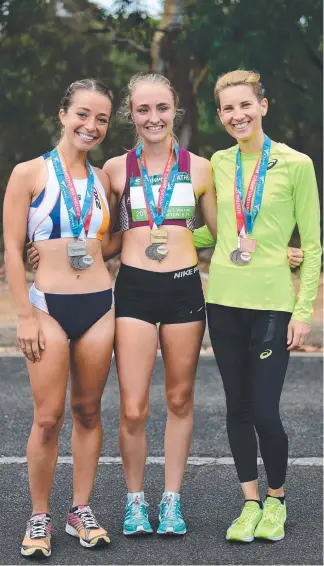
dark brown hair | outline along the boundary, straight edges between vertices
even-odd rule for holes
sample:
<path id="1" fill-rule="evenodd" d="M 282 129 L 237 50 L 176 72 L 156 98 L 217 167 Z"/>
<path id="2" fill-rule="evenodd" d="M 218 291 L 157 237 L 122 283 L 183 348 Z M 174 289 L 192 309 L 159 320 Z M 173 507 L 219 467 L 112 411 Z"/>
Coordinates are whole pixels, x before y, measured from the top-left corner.
<path id="1" fill-rule="evenodd" d="M 60 108 L 67 112 L 69 107 L 71 106 L 74 93 L 78 90 L 86 90 L 90 91 L 97 92 L 108 98 L 111 103 L 113 102 L 113 97 L 112 93 L 105 84 L 98 80 L 93 78 L 86 78 L 74 82 L 68 87 L 63 96 L 60 103 Z"/>

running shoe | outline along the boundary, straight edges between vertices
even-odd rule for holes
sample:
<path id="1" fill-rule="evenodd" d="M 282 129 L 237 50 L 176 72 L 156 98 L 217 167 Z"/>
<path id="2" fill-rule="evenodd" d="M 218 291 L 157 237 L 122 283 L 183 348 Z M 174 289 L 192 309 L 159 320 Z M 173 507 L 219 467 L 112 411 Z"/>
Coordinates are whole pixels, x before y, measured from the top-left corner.
<path id="1" fill-rule="evenodd" d="M 26 557 L 41 558 L 46 558 L 51 556 L 51 537 L 52 523 L 50 515 L 46 513 L 32 515 L 32 516 L 27 523 L 27 527 L 25 536 L 22 542 L 21 550 L 21 554 Z"/>
<path id="2" fill-rule="evenodd" d="M 186 525 L 183 518 L 181 511 L 180 504 L 180 494 L 173 492 L 168 492 L 163 494 L 161 502 L 159 506 L 160 510 L 159 519 L 160 523 L 158 527 L 157 534 L 164 535 L 184 535 L 186 532 Z"/>
<path id="3" fill-rule="evenodd" d="M 281 502 L 278 498 L 272 497 L 267 497 L 264 505 L 263 516 L 256 529 L 255 533 L 255 537 L 274 541 L 278 541 L 284 538 L 285 534 L 284 527 L 286 519 L 286 504 Z"/>
<path id="4" fill-rule="evenodd" d="M 246 501 L 244 505 L 243 509 L 239 517 L 233 521 L 231 525 L 228 529 L 226 534 L 226 538 L 228 541 L 251 542 L 254 540 L 254 536 L 255 530 L 262 518 L 262 514 L 263 512 L 259 505 L 257 501 Z"/>
<path id="5" fill-rule="evenodd" d="M 126 506 L 126 511 L 124 523 L 123 528 L 123 535 L 130 535 L 151 534 L 153 531 L 149 521 L 147 511 L 148 503 L 145 502 L 144 497 L 142 498 L 137 494 L 132 495 L 134 496 L 129 497 Z"/>
<path id="6" fill-rule="evenodd" d="M 89 506 L 79 506 L 70 508 L 68 515 L 66 527 L 65 529 L 66 533 L 79 538 L 80 543 L 83 547 L 90 548 L 101 546 L 110 543 L 110 539 L 107 533 L 107 531 L 100 526 Z"/>

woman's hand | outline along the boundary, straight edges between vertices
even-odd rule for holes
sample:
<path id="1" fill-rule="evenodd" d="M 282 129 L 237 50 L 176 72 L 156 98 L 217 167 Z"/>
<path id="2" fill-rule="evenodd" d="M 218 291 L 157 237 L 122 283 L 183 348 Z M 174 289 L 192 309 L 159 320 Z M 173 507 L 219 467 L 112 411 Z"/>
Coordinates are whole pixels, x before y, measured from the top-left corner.
<path id="1" fill-rule="evenodd" d="M 43 333 L 36 318 L 32 316 L 28 316 L 26 317 L 20 316 L 18 320 L 17 337 L 19 347 L 27 359 L 32 362 L 39 361 L 41 360 L 41 351 L 45 349 L 45 341 Z"/>
<path id="2" fill-rule="evenodd" d="M 39 263 L 39 259 L 40 259 L 38 250 L 34 247 L 32 242 L 28 242 L 27 247 L 28 245 L 29 249 L 27 249 L 27 254 L 28 262 L 32 265 L 32 269 L 35 271 L 37 270 Z"/>
<path id="3" fill-rule="evenodd" d="M 287 254 L 289 266 L 293 268 L 298 267 L 299 267 L 302 262 L 303 262 L 304 256 L 302 249 L 289 247 L 288 248 Z"/>
<path id="4" fill-rule="evenodd" d="M 295 348 L 300 347 L 304 344 L 311 331 L 311 325 L 300 321 L 291 320 L 288 326 L 287 341 L 289 351 Z"/>

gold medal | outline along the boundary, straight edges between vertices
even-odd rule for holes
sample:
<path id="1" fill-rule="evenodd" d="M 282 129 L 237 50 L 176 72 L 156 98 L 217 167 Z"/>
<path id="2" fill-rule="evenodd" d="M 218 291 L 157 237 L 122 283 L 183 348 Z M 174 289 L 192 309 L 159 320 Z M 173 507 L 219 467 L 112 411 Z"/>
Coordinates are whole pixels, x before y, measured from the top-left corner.
<path id="1" fill-rule="evenodd" d="M 151 244 L 162 244 L 166 245 L 167 244 L 168 234 L 166 229 L 152 229 L 150 233 L 150 236 Z"/>
<path id="2" fill-rule="evenodd" d="M 157 261 L 161 261 L 166 257 L 168 253 L 168 249 L 166 245 L 167 244 L 168 234 L 166 229 L 152 229 L 150 233 L 150 237 L 151 243 L 145 250 L 146 256 L 150 259 Z"/>

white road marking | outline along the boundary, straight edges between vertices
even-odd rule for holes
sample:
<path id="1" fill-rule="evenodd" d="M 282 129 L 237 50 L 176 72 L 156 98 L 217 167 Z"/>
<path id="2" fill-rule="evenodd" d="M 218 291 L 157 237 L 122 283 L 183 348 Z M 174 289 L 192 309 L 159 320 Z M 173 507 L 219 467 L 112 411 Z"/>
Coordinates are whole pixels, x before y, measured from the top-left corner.
<path id="1" fill-rule="evenodd" d="M 188 460 L 188 465 L 198 466 L 213 465 L 234 465 L 233 457 L 221 457 L 219 458 L 191 456 Z M 293 458 L 288 458 L 288 465 L 295 466 L 323 466 L 323 458 L 319 457 L 299 457 Z M 6 456 L 0 456 L 0 465 L 21 464 L 26 464 L 26 457 Z M 121 465 L 121 457 L 101 457 L 99 460 L 99 464 L 106 465 Z M 164 457 L 159 457 L 149 456 L 147 459 L 147 464 L 155 464 L 164 465 Z M 58 459 L 58 464 L 72 464 L 72 456 L 60 456 Z M 258 458 L 258 464 L 262 464 L 261 458 Z"/>

